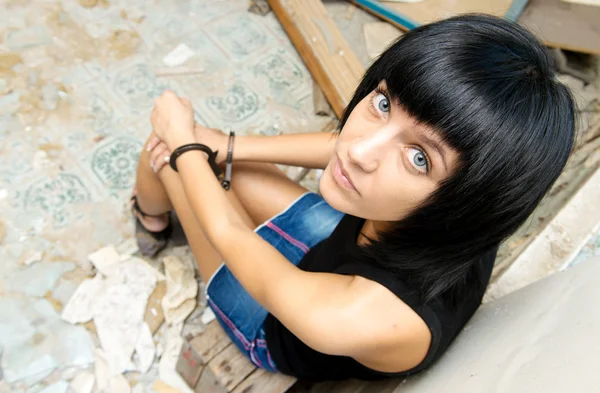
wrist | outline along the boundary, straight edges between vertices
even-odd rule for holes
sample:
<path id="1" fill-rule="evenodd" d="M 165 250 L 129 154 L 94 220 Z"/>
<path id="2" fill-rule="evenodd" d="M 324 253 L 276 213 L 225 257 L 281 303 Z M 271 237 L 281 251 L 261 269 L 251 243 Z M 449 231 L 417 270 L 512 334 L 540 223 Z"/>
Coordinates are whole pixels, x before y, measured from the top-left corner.
<path id="1" fill-rule="evenodd" d="M 177 136 L 173 138 L 172 138 L 166 143 L 170 151 L 174 151 L 178 148 L 184 145 L 195 143 L 197 143 L 197 141 L 193 134 L 191 135 L 187 135 Z"/>

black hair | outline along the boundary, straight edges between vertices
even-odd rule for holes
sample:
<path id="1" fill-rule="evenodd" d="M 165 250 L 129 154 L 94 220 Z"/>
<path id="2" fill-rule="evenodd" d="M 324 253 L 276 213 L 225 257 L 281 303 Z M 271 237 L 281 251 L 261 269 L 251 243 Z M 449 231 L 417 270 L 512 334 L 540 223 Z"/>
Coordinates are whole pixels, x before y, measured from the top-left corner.
<path id="1" fill-rule="evenodd" d="M 410 278 L 411 287 L 420 289 L 425 302 L 437 299 L 458 299 L 470 291 L 485 285 L 479 261 L 484 253 L 496 247 L 523 224 L 549 190 L 565 166 L 575 142 L 575 112 L 573 100 L 568 89 L 556 80 L 552 62 L 546 50 L 530 32 L 514 23 L 495 17 L 483 15 L 463 15 L 419 27 L 407 33 L 387 49 L 368 69 L 340 121 L 341 130 L 355 106 L 385 80 L 390 97 L 419 122 L 435 129 L 444 141 L 460 153 L 458 169 L 423 203 L 407 216 L 394 224 L 393 229 L 379 234 L 368 247 L 362 247 L 362 256 L 394 273 Z"/>

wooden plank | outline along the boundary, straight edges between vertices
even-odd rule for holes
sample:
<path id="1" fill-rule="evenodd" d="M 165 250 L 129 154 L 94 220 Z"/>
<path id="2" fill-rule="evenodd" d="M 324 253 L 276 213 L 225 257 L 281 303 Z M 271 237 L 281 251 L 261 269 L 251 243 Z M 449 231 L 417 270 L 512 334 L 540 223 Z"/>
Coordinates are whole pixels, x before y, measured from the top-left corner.
<path id="1" fill-rule="evenodd" d="M 191 344 L 189 340 L 184 340 L 179 357 L 176 364 L 176 370 L 189 387 L 195 387 L 199 379 L 204 367 L 204 364 Z"/>
<path id="2" fill-rule="evenodd" d="M 215 320 L 208 324 L 206 330 L 201 334 L 193 338 L 190 342 L 191 345 L 198 354 L 203 364 L 207 364 L 211 360 L 218 354 L 231 344 L 231 341 L 218 322 Z"/>
<path id="3" fill-rule="evenodd" d="M 331 392 L 340 393 L 369 393 L 373 392 L 382 393 L 392 393 L 396 388 L 402 384 L 402 379 L 393 378 L 377 381 L 369 381 L 351 380 L 336 382 L 324 382 L 316 384 L 309 389 L 306 393 L 327 393 Z"/>
<path id="4" fill-rule="evenodd" d="M 208 324 L 205 331 L 189 340 L 185 338 L 176 366 L 176 370 L 190 387 L 196 386 L 205 367 L 211 360 L 229 346 L 234 345 L 216 320 Z"/>
<path id="5" fill-rule="evenodd" d="M 586 5 L 565 3 L 560 0 L 530 0 L 518 22 L 538 35 L 546 45 L 583 53 L 600 54 L 600 7 Z"/>
<path id="6" fill-rule="evenodd" d="M 239 385 L 235 389 L 232 393 L 285 393 L 295 382 L 297 378 L 278 373 L 272 373 L 262 369 L 258 369 L 248 377 Z"/>
<path id="7" fill-rule="evenodd" d="M 342 36 L 334 22 L 328 15 L 326 10 L 320 0 L 269 0 L 269 4 L 301 56 L 338 117 L 342 115 L 364 73 L 364 69 L 358 59 Z"/>
<path id="8" fill-rule="evenodd" d="M 198 393 L 228 393 L 240 384 L 249 374 L 253 372 L 256 368 L 245 355 L 241 353 L 235 345 L 231 345 L 213 358 L 204 369 L 195 390 Z"/>
<path id="9" fill-rule="evenodd" d="M 524 9 L 528 0 L 431 0 L 415 3 L 404 3 L 369 0 L 351 0 L 356 4 L 362 8 L 405 30 L 409 30 L 422 25 L 460 14 L 471 13 L 484 13 L 506 18 L 515 22 Z"/>

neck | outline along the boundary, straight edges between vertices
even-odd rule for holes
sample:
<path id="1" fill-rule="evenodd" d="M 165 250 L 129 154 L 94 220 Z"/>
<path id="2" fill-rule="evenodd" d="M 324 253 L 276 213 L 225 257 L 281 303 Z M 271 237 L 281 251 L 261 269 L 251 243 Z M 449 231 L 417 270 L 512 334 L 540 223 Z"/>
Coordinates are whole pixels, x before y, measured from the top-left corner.
<path id="1" fill-rule="evenodd" d="M 386 221 L 365 220 L 359 236 L 357 242 L 360 245 L 366 245 L 369 243 L 369 239 L 377 239 L 377 233 L 381 233 L 389 228 L 390 223 Z"/>

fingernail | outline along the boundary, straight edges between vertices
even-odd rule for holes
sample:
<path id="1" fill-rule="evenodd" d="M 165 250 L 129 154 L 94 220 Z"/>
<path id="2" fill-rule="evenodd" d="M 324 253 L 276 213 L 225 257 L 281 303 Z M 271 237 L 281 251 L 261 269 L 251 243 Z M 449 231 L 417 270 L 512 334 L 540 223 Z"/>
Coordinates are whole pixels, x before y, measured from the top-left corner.
<path id="1" fill-rule="evenodd" d="M 165 163 L 169 163 L 170 159 L 170 156 L 165 156 L 164 159 Z"/>

